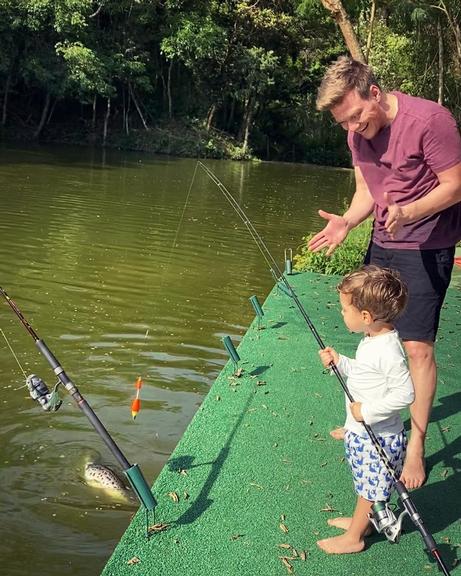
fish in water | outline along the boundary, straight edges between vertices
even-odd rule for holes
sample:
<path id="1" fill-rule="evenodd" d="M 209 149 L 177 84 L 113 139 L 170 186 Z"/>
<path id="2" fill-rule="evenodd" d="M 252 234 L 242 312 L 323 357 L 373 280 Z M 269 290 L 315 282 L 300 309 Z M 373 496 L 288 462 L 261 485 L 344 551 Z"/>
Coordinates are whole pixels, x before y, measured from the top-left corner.
<path id="1" fill-rule="evenodd" d="M 114 497 L 125 500 L 131 500 L 132 498 L 129 491 L 120 478 L 109 467 L 89 461 L 85 466 L 84 474 L 85 480 L 89 485 L 103 490 Z"/>

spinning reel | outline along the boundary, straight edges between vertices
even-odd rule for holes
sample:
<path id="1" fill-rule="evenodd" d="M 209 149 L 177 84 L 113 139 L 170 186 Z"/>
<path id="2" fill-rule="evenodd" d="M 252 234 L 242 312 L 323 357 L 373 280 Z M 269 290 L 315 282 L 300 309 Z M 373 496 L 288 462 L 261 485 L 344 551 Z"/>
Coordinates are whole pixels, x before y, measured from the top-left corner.
<path id="1" fill-rule="evenodd" d="M 402 525 L 403 517 L 408 514 L 407 510 L 403 510 L 397 517 L 396 515 L 387 502 L 380 501 L 374 503 L 372 507 L 372 512 L 368 516 L 370 521 L 378 533 L 383 533 L 391 543 L 398 543 L 399 541 L 402 530 Z"/>
<path id="2" fill-rule="evenodd" d="M 51 392 L 49 390 L 44 381 L 39 376 L 32 374 L 26 378 L 26 384 L 32 399 L 38 401 L 39 403 L 45 411 L 57 411 L 61 405 L 62 401 L 57 394 L 57 384 Z"/>

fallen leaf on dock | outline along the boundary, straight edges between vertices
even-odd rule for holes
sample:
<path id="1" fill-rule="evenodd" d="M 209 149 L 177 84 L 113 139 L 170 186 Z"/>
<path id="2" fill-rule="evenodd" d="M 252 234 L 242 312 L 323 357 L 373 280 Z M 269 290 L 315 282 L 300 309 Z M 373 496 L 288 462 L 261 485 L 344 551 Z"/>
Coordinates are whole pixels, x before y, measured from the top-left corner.
<path id="1" fill-rule="evenodd" d="M 140 559 L 136 556 L 127 561 L 127 562 L 128 565 L 132 565 L 140 563 Z"/>
<path id="2" fill-rule="evenodd" d="M 279 528 L 280 526 L 280 528 L 283 532 L 288 533 L 288 531 L 289 531 L 287 527 L 284 523 L 280 523 Z"/>
<path id="3" fill-rule="evenodd" d="M 158 523 L 148 527 L 148 532 L 157 532 L 166 531 L 170 526 L 170 524 L 166 523 Z"/>
<path id="4" fill-rule="evenodd" d="M 287 570 L 290 574 L 293 573 L 293 568 L 286 557 L 280 557 L 281 560 L 284 565 L 287 569 Z"/>
<path id="5" fill-rule="evenodd" d="M 179 502 L 179 497 L 177 493 L 175 492 L 169 492 L 168 495 L 175 503 Z"/>

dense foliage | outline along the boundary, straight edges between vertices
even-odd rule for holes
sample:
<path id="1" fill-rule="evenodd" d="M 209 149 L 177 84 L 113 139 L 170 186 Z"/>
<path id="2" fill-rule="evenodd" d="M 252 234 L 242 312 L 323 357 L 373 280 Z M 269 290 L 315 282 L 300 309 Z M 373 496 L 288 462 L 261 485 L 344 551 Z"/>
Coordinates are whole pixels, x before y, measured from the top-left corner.
<path id="1" fill-rule="evenodd" d="M 315 112 L 315 92 L 326 65 L 338 55 L 347 52 L 343 31 L 326 5 L 342 5 L 361 49 L 387 86 L 444 102 L 461 119 L 461 5 L 459 0 L 362 0 L 356 1 L 274 0 L 0 0 L 0 79 L 1 125 L 4 136 L 102 143 L 129 148 L 143 148 L 186 155 L 205 155 L 243 158 L 251 154 L 264 159 L 292 160 L 331 164 L 348 164 L 342 131 L 331 126 L 328 117 Z"/>
<path id="2" fill-rule="evenodd" d="M 335 274 L 344 275 L 357 268 L 363 263 L 370 240 L 372 228 L 372 220 L 368 219 L 350 232 L 343 243 L 328 257 L 325 250 L 315 253 L 308 251 L 307 244 L 314 234 L 304 237 L 302 245 L 294 258 L 294 269 L 297 271 L 310 271 L 327 274 Z"/>

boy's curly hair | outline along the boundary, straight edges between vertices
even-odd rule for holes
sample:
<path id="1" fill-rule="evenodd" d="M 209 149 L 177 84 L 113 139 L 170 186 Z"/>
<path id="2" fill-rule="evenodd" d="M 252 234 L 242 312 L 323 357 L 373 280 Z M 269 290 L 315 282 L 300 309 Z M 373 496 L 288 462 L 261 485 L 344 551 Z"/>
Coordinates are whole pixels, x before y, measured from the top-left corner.
<path id="1" fill-rule="evenodd" d="M 382 268 L 375 265 L 365 265 L 344 277 L 337 287 L 338 291 L 344 294 L 351 294 L 351 304 L 360 311 L 368 311 L 376 321 L 391 322 L 401 314 L 405 307 L 408 297 L 408 291 L 398 272 L 387 268 Z"/>

